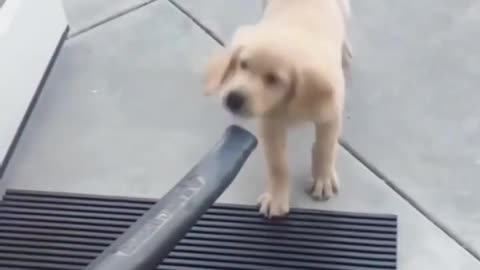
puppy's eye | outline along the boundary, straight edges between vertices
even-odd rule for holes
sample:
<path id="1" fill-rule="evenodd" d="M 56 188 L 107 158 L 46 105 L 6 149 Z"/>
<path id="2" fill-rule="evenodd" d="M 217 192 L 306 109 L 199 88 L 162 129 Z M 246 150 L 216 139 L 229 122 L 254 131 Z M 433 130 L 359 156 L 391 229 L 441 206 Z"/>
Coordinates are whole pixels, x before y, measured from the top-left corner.
<path id="1" fill-rule="evenodd" d="M 248 64 L 246 60 L 241 60 L 240 63 L 240 68 L 244 70 L 248 69 Z"/>
<path id="2" fill-rule="evenodd" d="M 279 80 L 278 76 L 273 73 L 268 73 L 266 74 L 264 79 L 266 84 L 271 85 L 278 83 Z"/>

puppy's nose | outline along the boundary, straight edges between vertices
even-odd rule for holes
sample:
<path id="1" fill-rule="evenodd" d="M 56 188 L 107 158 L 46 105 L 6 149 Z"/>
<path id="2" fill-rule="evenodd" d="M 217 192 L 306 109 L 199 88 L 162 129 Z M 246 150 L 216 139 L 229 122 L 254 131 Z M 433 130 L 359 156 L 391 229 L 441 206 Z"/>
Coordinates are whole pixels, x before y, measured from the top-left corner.
<path id="1" fill-rule="evenodd" d="M 243 108 L 245 102 L 245 98 L 243 94 L 242 94 L 237 91 L 232 91 L 234 92 L 229 93 L 226 98 L 225 103 L 227 107 L 227 108 L 233 112 L 237 112 Z"/>

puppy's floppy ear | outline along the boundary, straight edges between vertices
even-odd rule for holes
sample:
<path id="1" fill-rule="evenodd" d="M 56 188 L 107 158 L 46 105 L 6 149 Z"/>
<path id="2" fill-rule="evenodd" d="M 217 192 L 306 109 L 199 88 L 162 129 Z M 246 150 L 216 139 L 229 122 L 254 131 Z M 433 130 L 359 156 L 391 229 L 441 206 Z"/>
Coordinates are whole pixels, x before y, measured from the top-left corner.
<path id="1" fill-rule="evenodd" d="M 207 68 L 207 72 L 205 82 L 205 94 L 208 95 L 216 94 L 220 89 L 221 86 L 224 82 L 232 70 L 234 66 L 234 60 L 237 50 L 224 49 L 215 55 L 214 55 L 208 64 Z"/>
<path id="2" fill-rule="evenodd" d="M 210 61 L 207 67 L 207 71 L 205 83 L 205 94 L 208 95 L 217 94 L 220 88 L 225 81 L 230 75 L 234 68 L 236 59 L 241 50 L 245 47 L 247 43 L 251 40 L 254 27 L 250 25 L 246 25 L 237 29 L 233 36 L 232 43 L 233 44 L 230 48 L 226 48 L 214 55 Z"/>

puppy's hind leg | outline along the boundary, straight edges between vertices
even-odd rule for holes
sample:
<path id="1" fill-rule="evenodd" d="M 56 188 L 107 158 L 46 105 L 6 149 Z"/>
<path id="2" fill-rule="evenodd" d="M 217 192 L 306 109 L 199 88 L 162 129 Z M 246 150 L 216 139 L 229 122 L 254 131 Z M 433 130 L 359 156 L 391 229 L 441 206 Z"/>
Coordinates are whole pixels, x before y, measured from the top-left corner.
<path id="1" fill-rule="evenodd" d="M 312 148 L 312 171 L 313 183 L 310 194 L 314 200 L 327 200 L 334 196 L 338 193 L 339 185 L 336 170 L 337 143 L 340 131 L 340 121 L 331 121 L 331 122 L 320 124 L 316 124 L 316 139 Z"/>

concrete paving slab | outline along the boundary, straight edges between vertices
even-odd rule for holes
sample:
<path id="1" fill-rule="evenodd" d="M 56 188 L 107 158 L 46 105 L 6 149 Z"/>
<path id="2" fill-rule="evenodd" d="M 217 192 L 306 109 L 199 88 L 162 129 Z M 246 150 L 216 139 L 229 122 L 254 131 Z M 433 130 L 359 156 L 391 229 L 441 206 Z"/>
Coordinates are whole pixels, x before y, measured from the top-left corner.
<path id="1" fill-rule="evenodd" d="M 208 56 L 218 45 L 188 19 L 167 2 L 158 2 L 69 40 L 60 55 L 37 106 L 5 173 L 5 177 L 11 188 L 24 188 L 41 190 L 131 196 L 159 197 L 172 187 L 218 138 L 231 121 L 215 101 L 204 98 L 201 94 L 201 76 Z M 308 129 L 292 133 L 291 141 L 302 142 L 289 149 L 294 181 L 293 206 L 300 207 L 334 209 L 351 211 L 395 213 L 400 216 L 399 269 L 450 269 L 467 270 L 480 268 L 480 263 L 425 218 L 346 152 L 341 152 L 340 175 L 344 181 L 341 196 L 327 203 L 314 203 L 303 193 L 308 177 L 309 152 L 312 130 Z M 252 157 L 233 185 L 220 200 L 226 202 L 253 203 L 262 189 L 263 169 L 260 148 Z"/>
<path id="2" fill-rule="evenodd" d="M 196 18 L 210 30 L 225 41 L 228 41 L 235 30 L 240 24 L 252 23 L 256 21 L 262 13 L 263 0 L 231 0 L 227 1 L 223 0 L 209 0 L 208 6 L 204 2 L 193 0 L 171 0 L 171 2 L 177 5 L 185 12 Z"/>
<path id="3" fill-rule="evenodd" d="M 63 0 L 65 10 L 70 26 L 70 35 L 77 33 L 77 32 L 90 27 L 104 20 L 133 8 L 143 5 L 152 1 L 153 0 L 117 0 L 113 1 L 109 0 Z"/>
<path id="4" fill-rule="evenodd" d="M 18 146 L 11 164 L 4 177 L 14 179 L 14 185 L 27 187 L 34 183 L 46 190 L 65 190 L 84 192 L 101 192 L 149 196 L 158 195 L 151 185 L 172 185 L 197 161 L 222 133 L 226 120 L 220 108 L 203 97 L 201 89 L 201 73 L 209 51 L 217 45 L 166 1 L 133 13 L 116 21 L 69 40 L 65 44 Z M 205 128 L 205 123 L 218 124 L 217 128 Z M 179 146 L 187 151 L 178 151 Z"/>
<path id="5" fill-rule="evenodd" d="M 384 213 L 396 213 L 399 217 L 399 238 L 398 253 L 399 259 L 398 270 L 423 269 L 431 269 L 468 270 L 480 267 L 480 263 L 422 215 L 381 181 L 372 174 L 348 153 L 343 150 L 340 156 L 339 169 L 339 175 L 342 180 L 342 187 L 340 196 L 328 202 L 320 203 L 311 200 L 303 191 L 306 187 L 306 180 L 309 170 L 307 157 L 309 150 L 309 140 L 313 139 L 312 132 L 298 131 L 291 137 L 291 141 L 300 142 L 306 142 L 290 148 L 290 159 L 294 177 L 292 185 L 292 203 L 293 207 L 361 212 Z M 259 193 L 252 191 L 261 189 L 262 185 L 258 181 L 262 176 L 263 169 L 260 165 L 259 151 L 241 172 L 240 176 L 222 196 L 219 201 L 232 203 L 251 204 Z"/>
<path id="6" fill-rule="evenodd" d="M 480 78 L 480 51 L 478 47 L 480 40 L 480 1 L 451 1 L 440 4 L 433 0 L 393 2 L 368 0 L 354 2 L 354 9 L 357 13 L 353 30 L 356 49 L 356 61 L 353 73 L 354 81 L 348 101 L 349 120 L 346 126 L 345 138 L 357 151 L 382 172 L 397 186 L 406 193 L 431 215 L 455 234 L 468 246 L 480 253 L 480 198 L 475 191 L 480 189 L 480 109 L 478 105 Z"/>
<path id="7" fill-rule="evenodd" d="M 470 0 L 452 1 L 439 5 L 436 0 L 404 1 L 397 2 L 377 0 L 353 1 L 352 41 L 354 46 L 353 88 L 348 92 L 346 124 L 344 135 L 345 140 L 370 163 L 384 174 L 424 210 L 457 236 L 468 246 L 480 254 L 480 200 L 475 191 L 480 189 L 480 109 L 478 102 L 480 95 L 477 89 L 480 84 L 480 53 L 478 46 L 480 39 L 480 2 Z M 186 10 L 224 39 L 228 39 L 238 25 L 254 21 L 259 11 L 258 5 L 247 1 L 240 7 L 237 0 L 233 6 L 212 7 L 206 11 L 197 0 L 176 0 Z"/>
<path id="8" fill-rule="evenodd" d="M 202 2 L 194 0 L 170 0 L 187 13 L 194 17 L 202 24 L 224 41 L 227 42 L 231 39 L 232 35 L 239 25 L 246 24 L 256 23 L 262 14 L 263 0 L 231 0 L 227 1 L 221 0 L 210 0 L 211 4 L 207 5 L 202 5 Z"/>

